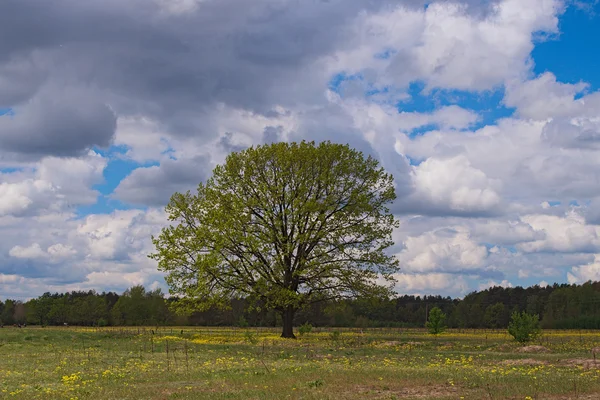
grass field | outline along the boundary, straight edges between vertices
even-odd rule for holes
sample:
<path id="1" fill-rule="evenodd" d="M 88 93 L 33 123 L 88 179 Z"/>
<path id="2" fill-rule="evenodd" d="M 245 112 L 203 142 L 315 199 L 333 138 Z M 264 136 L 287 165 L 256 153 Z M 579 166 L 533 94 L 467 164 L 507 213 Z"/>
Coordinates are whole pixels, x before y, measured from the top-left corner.
<path id="1" fill-rule="evenodd" d="M 368 399 L 600 399 L 600 359 L 597 365 L 591 349 L 600 345 L 600 334 L 595 332 L 545 332 L 536 344 L 544 346 L 549 352 L 522 353 L 520 347 L 501 331 L 451 331 L 434 338 L 422 331 L 393 329 L 381 330 L 316 330 L 294 341 L 279 339 L 277 331 L 268 329 L 162 328 L 153 331 L 149 328 L 6 328 L 0 329 L 0 398 L 23 399 Z"/>

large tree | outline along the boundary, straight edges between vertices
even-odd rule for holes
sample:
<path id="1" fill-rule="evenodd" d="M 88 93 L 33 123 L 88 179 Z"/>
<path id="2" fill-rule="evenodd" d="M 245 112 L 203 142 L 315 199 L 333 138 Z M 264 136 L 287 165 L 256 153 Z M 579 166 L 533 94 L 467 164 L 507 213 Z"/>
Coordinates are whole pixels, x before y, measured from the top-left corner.
<path id="1" fill-rule="evenodd" d="M 166 209 L 172 224 L 152 239 L 157 251 L 149 256 L 157 260 L 159 269 L 166 272 L 166 279 L 171 293 L 179 299 L 175 304 L 185 311 L 204 310 L 214 306 L 227 307 L 231 298 L 244 297 L 282 314 L 283 324 L 282 337 L 293 338 L 293 319 L 297 310 L 314 302 L 335 299 L 389 294 L 393 285 L 393 275 L 398 269 L 398 262 L 385 251 L 392 245 L 391 234 L 397 223 L 387 206 L 395 197 L 393 178 L 375 160 L 343 144 L 302 142 L 298 143 L 279 143 L 254 147 L 229 155 L 224 164 L 216 167 L 207 182 L 198 186 L 197 193 L 174 193 Z"/>

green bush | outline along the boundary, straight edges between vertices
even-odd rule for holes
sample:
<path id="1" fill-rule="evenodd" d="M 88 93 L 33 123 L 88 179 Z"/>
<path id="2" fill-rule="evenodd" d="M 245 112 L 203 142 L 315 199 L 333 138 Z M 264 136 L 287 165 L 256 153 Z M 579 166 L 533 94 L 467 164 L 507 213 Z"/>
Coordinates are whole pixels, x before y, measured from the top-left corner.
<path id="1" fill-rule="evenodd" d="M 249 324 L 245 317 L 243 315 L 239 318 L 238 322 L 238 326 L 242 328 L 246 328 L 250 325 Z"/>
<path id="2" fill-rule="evenodd" d="M 258 343 L 258 339 L 257 335 L 253 332 L 249 331 L 245 331 L 244 334 L 244 338 L 246 342 L 253 345 Z"/>
<path id="3" fill-rule="evenodd" d="M 301 325 L 300 326 L 298 330 L 300 335 L 301 336 L 302 336 L 311 332 L 313 327 L 310 323 L 307 322 Z"/>
<path id="4" fill-rule="evenodd" d="M 520 313 L 514 312 L 511 317 L 511 320 L 508 327 L 509 334 L 514 337 L 514 339 L 520 343 L 526 343 L 538 337 L 541 331 L 539 323 L 539 315 L 532 315 L 525 312 Z"/>
<path id="5" fill-rule="evenodd" d="M 317 379 L 317 380 L 309 382 L 308 383 L 308 387 L 312 388 L 316 388 L 320 387 L 324 385 L 324 381 L 321 379 Z"/>
<path id="6" fill-rule="evenodd" d="M 435 307 L 430 310 L 428 320 L 426 323 L 426 328 L 428 328 L 430 334 L 437 335 L 441 333 L 446 329 L 445 323 L 446 316 L 439 307 Z"/>

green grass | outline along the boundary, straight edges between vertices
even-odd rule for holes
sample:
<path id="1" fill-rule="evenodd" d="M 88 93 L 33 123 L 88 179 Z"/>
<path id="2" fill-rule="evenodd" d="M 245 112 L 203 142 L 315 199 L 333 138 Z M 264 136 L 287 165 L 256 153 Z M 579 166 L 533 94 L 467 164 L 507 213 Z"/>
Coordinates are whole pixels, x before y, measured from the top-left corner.
<path id="1" fill-rule="evenodd" d="M 593 332 L 546 332 L 536 344 L 546 346 L 551 352 L 528 354 L 517 352 L 520 347 L 501 331 L 451 331 L 434 338 L 421 330 L 341 330 L 337 340 L 331 331 L 316 331 L 294 341 L 279 339 L 276 330 L 220 328 L 162 328 L 152 333 L 151 328 L 98 328 L 0 328 L 0 398 L 29 399 L 324 399 L 524 399 L 600 399 L 600 359 L 597 366 L 590 350 L 600 345 L 600 334 Z"/>

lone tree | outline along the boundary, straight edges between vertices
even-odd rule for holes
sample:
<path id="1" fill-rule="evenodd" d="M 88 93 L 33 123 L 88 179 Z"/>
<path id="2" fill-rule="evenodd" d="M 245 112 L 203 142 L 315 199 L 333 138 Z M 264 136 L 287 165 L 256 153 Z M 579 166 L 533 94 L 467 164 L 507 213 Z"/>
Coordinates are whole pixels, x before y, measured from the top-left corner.
<path id="1" fill-rule="evenodd" d="M 198 186 L 197 193 L 174 193 L 166 209 L 172 225 L 164 228 L 159 236 L 152 239 L 157 251 L 149 256 L 158 261 L 159 270 L 165 271 L 171 294 L 177 297 L 175 307 L 184 312 L 205 310 L 214 307 L 226 308 L 232 298 L 244 297 L 254 304 L 278 311 L 283 317 L 283 338 L 294 338 L 293 317 L 298 310 L 314 302 L 361 296 L 385 296 L 390 295 L 394 280 L 392 276 L 398 269 L 397 260 L 384 251 L 393 244 L 391 234 L 398 223 L 385 205 L 395 200 L 393 178 L 371 157 L 365 158 L 362 153 L 344 145 L 325 142 L 319 144 L 304 142 L 298 143 L 280 143 L 254 147 L 229 155 L 224 165 L 217 166 L 206 183 Z"/>
<path id="2" fill-rule="evenodd" d="M 511 316 L 511 321 L 509 322 L 508 331 L 511 336 L 520 343 L 526 343 L 535 339 L 540 335 L 541 331 L 539 324 L 539 316 L 526 313 L 524 310 L 522 313 L 515 311 Z"/>
<path id="3" fill-rule="evenodd" d="M 444 314 L 440 308 L 435 307 L 430 310 L 427 323 L 426 321 L 426 327 L 430 334 L 437 335 L 444 332 L 446 328 L 445 324 L 446 314 Z"/>

